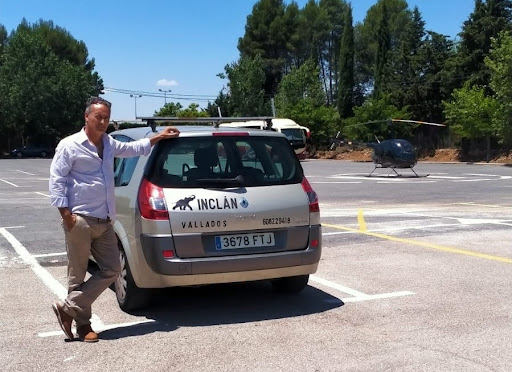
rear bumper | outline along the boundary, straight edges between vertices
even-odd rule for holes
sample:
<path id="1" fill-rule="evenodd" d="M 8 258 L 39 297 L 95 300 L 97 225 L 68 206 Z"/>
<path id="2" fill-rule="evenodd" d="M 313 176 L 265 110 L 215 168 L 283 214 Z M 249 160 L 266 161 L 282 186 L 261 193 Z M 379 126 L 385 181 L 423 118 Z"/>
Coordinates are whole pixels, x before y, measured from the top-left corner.
<path id="1" fill-rule="evenodd" d="M 162 252 L 170 249 L 175 251 L 172 235 L 155 235 L 141 234 L 141 245 L 145 260 L 151 270 L 157 275 L 174 276 L 180 276 L 239 273 L 237 281 L 244 281 L 244 273 L 263 271 L 272 272 L 273 277 L 290 276 L 285 269 L 294 268 L 303 274 L 315 273 L 321 254 L 321 225 L 310 227 L 310 240 L 307 248 L 303 250 L 244 255 L 234 255 L 211 257 L 187 258 L 174 258 L 168 259 L 164 258 Z M 318 245 L 314 247 L 310 246 L 313 240 L 318 241 Z M 246 280 L 253 280 L 250 274 Z M 283 268 L 283 275 L 278 272 Z M 305 270 L 300 270 L 301 266 Z"/>

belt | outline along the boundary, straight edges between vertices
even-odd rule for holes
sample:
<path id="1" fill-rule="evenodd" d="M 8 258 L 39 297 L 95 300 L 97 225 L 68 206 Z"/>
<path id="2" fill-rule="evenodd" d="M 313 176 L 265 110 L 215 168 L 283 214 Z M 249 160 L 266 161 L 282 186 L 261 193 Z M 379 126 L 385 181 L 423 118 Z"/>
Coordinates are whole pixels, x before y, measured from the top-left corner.
<path id="1" fill-rule="evenodd" d="M 78 213 L 74 213 L 77 215 L 82 217 L 83 218 L 88 219 L 94 221 L 98 223 L 107 223 L 111 221 L 110 217 L 105 218 L 107 219 L 95 217 L 82 214 Z"/>

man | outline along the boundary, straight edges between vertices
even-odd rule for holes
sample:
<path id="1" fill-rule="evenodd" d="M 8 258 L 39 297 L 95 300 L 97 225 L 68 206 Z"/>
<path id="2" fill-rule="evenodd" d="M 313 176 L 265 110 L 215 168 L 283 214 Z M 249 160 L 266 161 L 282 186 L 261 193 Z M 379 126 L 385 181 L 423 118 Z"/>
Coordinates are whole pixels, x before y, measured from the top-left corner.
<path id="1" fill-rule="evenodd" d="M 160 140 L 178 137 L 179 131 L 173 127 L 167 127 L 153 137 L 127 143 L 118 141 L 106 134 L 110 119 L 111 103 L 99 97 L 90 97 L 85 110 L 85 126 L 81 131 L 65 138 L 58 145 L 51 165 L 49 186 L 51 197 L 51 204 L 58 208 L 62 218 L 62 225 L 65 233 L 66 247 L 68 258 L 68 295 L 64 302 L 56 302 L 52 306 L 62 330 L 69 339 L 75 338 L 70 328 L 74 319 L 79 339 L 88 342 L 98 342 L 98 335 L 92 330 L 90 322 L 92 304 L 101 293 L 115 281 L 121 271 L 116 237 L 111 222 L 116 218 L 114 191 L 114 157 L 130 157 L 149 154 L 152 146 Z M 100 269 L 85 281 L 89 257 L 92 253 Z"/>

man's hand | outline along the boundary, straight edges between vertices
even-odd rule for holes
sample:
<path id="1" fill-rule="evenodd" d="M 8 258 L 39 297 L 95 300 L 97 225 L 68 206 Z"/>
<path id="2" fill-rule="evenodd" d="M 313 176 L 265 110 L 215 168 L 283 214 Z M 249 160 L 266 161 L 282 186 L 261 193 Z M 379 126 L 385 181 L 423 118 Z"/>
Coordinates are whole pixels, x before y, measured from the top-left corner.
<path id="1" fill-rule="evenodd" d="M 76 215 L 72 214 L 67 207 L 61 207 L 63 208 L 58 208 L 62 218 L 64 224 L 67 228 L 69 231 L 73 228 L 76 223 Z"/>
<path id="2" fill-rule="evenodd" d="M 173 127 L 165 127 L 162 131 L 150 138 L 150 141 L 152 146 L 161 140 L 166 139 L 176 138 L 178 137 L 180 132 L 177 128 Z"/>
<path id="3" fill-rule="evenodd" d="M 64 218 L 63 219 L 64 224 L 65 224 L 69 231 L 75 226 L 76 222 L 76 215 L 72 214 L 71 213 L 68 217 Z"/>

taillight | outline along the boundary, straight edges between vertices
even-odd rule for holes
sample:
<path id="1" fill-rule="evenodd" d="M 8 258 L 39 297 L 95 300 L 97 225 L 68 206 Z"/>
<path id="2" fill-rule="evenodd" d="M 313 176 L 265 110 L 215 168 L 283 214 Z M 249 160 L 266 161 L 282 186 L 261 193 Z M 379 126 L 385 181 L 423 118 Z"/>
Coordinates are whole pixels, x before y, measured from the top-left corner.
<path id="1" fill-rule="evenodd" d="M 303 189 L 307 195 L 308 196 L 309 204 L 309 211 L 312 212 L 320 212 L 318 197 L 316 193 L 312 188 L 309 182 L 305 176 L 304 176 L 302 181 L 301 184 Z"/>
<path id="2" fill-rule="evenodd" d="M 169 220 L 169 215 L 165 201 L 164 193 L 162 188 L 149 182 L 147 179 L 143 178 L 138 194 L 138 203 L 141 216 L 147 219 L 158 220 Z"/>

